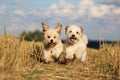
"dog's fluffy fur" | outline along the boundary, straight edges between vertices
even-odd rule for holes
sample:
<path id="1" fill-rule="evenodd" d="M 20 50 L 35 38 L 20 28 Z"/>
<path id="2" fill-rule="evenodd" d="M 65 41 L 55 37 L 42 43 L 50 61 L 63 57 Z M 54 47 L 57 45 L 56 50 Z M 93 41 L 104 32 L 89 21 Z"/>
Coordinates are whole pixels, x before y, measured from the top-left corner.
<path id="1" fill-rule="evenodd" d="M 49 28 L 49 26 L 47 24 L 43 23 L 42 24 L 44 39 L 44 48 L 43 53 L 44 59 L 46 63 L 52 62 L 59 58 L 59 57 L 63 50 L 63 45 L 60 39 L 61 29 L 62 29 L 62 25 L 58 23 L 55 29 Z"/>
<path id="2" fill-rule="evenodd" d="M 75 57 L 77 59 L 82 61 L 83 63 L 86 59 L 86 53 L 87 55 L 86 49 L 88 41 L 87 37 L 84 33 L 83 35 L 83 28 L 75 25 L 69 25 L 71 26 L 67 26 L 65 29 L 65 32 L 67 37 L 66 48 L 66 59 L 73 59 Z"/>

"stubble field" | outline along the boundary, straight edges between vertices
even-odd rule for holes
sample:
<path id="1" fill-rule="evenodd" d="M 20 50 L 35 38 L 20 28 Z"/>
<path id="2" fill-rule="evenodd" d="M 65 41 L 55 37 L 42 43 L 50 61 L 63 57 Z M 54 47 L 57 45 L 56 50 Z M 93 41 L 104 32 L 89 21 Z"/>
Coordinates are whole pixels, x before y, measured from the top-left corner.
<path id="1" fill-rule="evenodd" d="M 103 44 L 99 50 L 95 49 L 87 48 L 88 56 L 87 54 L 87 59 L 85 63 L 79 62 L 80 61 L 73 62 L 66 64 L 61 64 L 57 62 L 55 63 L 46 64 L 42 62 L 40 62 L 40 60 L 42 52 L 43 43 L 41 42 L 36 42 L 32 41 L 30 42 L 22 40 L 16 39 L 14 36 L 10 35 L 8 36 L 0 36 L 0 80 L 120 80 L 120 44 L 119 40 L 118 43 L 114 44 Z"/>

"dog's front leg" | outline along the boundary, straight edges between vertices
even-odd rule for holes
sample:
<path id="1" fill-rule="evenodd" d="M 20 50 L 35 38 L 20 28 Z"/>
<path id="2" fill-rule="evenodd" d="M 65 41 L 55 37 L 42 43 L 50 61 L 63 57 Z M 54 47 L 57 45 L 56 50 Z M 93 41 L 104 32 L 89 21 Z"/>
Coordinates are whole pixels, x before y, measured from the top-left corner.
<path id="1" fill-rule="evenodd" d="M 76 51 L 75 55 L 76 59 L 80 60 L 80 58 L 82 62 L 85 62 L 86 58 L 86 53 L 87 55 L 86 49 L 87 48 L 83 46 L 79 46 L 76 50 Z"/>
<path id="2" fill-rule="evenodd" d="M 74 57 L 75 49 L 72 47 L 67 47 L 66 50 L 66 59 L 73 59 Z"/>
<path id="3" fill-rule="evenodd" d="M 52 62 L 53 60 L 51 56 L 51 52 L 49 51 L 44 50 L 44 59 L 46 63 Z"/>

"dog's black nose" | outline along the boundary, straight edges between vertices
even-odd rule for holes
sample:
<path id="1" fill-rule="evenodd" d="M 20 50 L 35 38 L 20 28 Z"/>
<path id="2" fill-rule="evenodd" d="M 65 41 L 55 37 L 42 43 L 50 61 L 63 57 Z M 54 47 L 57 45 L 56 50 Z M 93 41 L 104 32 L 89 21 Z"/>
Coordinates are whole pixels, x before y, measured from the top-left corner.
<path id="1" fill-rule="evenodd" d="M 49 41 L 53 43 L 53 40 L 52 39 Z"/>
<path id="2" fill-rule="evenodd" d="M 74 33 L 72 36 L 73 37 L 75 37 Z"/>

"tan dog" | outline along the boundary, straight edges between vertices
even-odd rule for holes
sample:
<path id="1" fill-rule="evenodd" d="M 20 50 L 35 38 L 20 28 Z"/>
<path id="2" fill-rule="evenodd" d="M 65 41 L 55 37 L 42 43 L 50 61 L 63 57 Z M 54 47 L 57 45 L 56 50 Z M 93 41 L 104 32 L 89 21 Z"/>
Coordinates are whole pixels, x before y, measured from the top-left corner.
<path id="1" fill-rule="evenodd" d="M 45 62 L 47 63 L 52 62 L 59 58 L 59 57 L 63 50 L 63 45 L 60 39 L 61 29 L 62 29 L 62 25 L 58 23 L 55 29 L 49 28 L 49 26 L 47 24 L 43 23 L 42 24 L 44 39 L 44 49 L 43 53 Z"/>
<path id="2" fill-rule="evenodd" d="M 67 39 L 66 52 L 66 59 L 73 59 L 75 55 L 75 58 L 80 60 L 80 58 L 83 63 L 86 59 L 86 53 L 87 55 L 86 49 L 88 41 L 88 40 L 85 34 L 83 34 L 83 28 L 75 25 L 72 25 L 68 26 L 65 28 L 66 32 Z"/>

